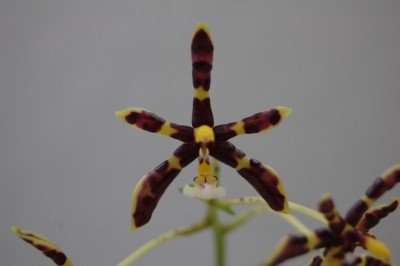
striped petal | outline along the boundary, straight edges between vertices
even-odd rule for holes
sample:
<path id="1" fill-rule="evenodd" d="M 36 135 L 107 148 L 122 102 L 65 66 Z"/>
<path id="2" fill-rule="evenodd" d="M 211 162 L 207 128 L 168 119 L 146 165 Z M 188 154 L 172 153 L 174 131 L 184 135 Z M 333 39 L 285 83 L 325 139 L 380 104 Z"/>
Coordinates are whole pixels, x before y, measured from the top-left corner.
<path id="1" fill-rule="evenodd" d="M 166 189 L 184 167 L 198 157 L 198 150 L 191 144 L 182 144 L 169 159 L 163 162 L 152 171 L 143 176 L 137 185 L 134 191 L 132 201 L 132 224 L 129 230 L 133 230 L 146 224 L 151 218 L 153 212 Z"/>
<path id="2" fill-rule="evenodd" d="M 264 263 L 261 265 L 272 266 L 277 265 L 282 262 L 286 260 L 319 248 L 330 246 L 334 243 L 335 240 L 332 234 L 326 229 L 312 231 L 305 235 L 293 235 L 285 236 L 280 242 Z"/>
<path id="3" fill-rule="evenodd" d="M 323 260 L 321 256 L 317 255 L 314 255 L 310 262 L 306 265 L 309 266 L 321 266 Z"/>
<path id="4" fill-rule="evenodd" d="M 47 238 L 40 234 L 34 232 L 22 230 L 17 226 L 11 228 L 19 237 L 39 250 L 42 251 L 44 255 L 50 258 L 56 265 L 65 266 L 72 266 L 73 264 L 65 254 L 52 242 Z"/>
<path id="5" fill-rule="evenodd" d="M 204 125 L 212 127 L 214 123 L 209 94 L 210 83 L 211 79 L 211 72 L 213 60 L 213 55 L 214 49 L 210 33 L 207 27 L 206 23 L 197 23 L 195 31 L 192 40 L 191 48 L 192 66 L 192 74 L 194 90 L 193 108 L 192 115 L 192 124 L 194 128 Z"/>
<path id="6" fill-rule="evenodd" d="M 382 205 L 371 208 L 366 212 L 364 214 L 359 223 L 357 224 L 356 228 L 359 230 L 363 232 L 369 232 L 369 230 L 377 225 L 380 221 L 382 219 L 388 215 L 390 213 L 396 210 L 399 204 L 399 200 L 400 199 L 394 198 L 391 203 L 384 205 Z"/>
<path id="7" fill-rule="evenodd" d="M 189 142 L 193 141 L 193 129 L 187 126 L 179 125 L 165 121 L 165 120 L 152 112 L 142 108 L 133 107 L 120 111 L 116 111 L 116 116 L 124 120 L 128 124 L 135 128 L 147 131 L 164 135 L 180 140 L 184 142 Z"/>
<path id="8" fill-rule="evenodd" d="M 345 227 L 345 223 L 337 211 L 335 207 L 332 199 L 330 195 L 326 194 L 321 197 L 321 200 L 318 206 L 318 210 L 324 215 L 328 222 L 328 225 L 330 230 L 334 235 L 338 235 L 342 233 Z"/>
<path id="9" fill-rule="evenodd" d="M 292 111 L 291 109 L 287 107 L 279 106 L 253 115 L 249 117 L 243 119 L 237 122 L 233 122 L 228 124 L 220 125 L 214 127 L 214 131 L 217 141 L 225 141 L 233 137 L 241 134 L 245 134 L 260 133 L 268 131 L 274 128 L 280 124 Z"/>
<path id="10" fill-rule="evenodd" d="M 349 262 L 346 262 L 341 265 L 345 266 L 389 266 L 394 265 L 390 263 L 378 258 L 376 258 L 367 254 L 360 254 L 362 255 L 355 256 L 353 260 Z"/>
<path id="11" fill-rule="evenodd" d="M 348 211 L 345 217 L 345 221 L 354 226 L 358 223 L 362 216 L 373 203 L 383 194 L 387 191 L 391 189 L 394 185 L 400 182 L 400 164 L 398 164 L 393 166 L 388 169 L 379 177 L 374 181 L 372 185 L 368 188 L 366 192 Z"/>
<path id="12" fill-rule="evenodd" d="M 247 156 L 244 153 L 229 142 L 216 142 L 214 146 L 210 147 L 210 155 L 222 162 L 232 167 L 253 186 L 273 210 L 285 213 L 290 213 L 290 211 L 284 187 L 278 175 L 273 168 Z"/>

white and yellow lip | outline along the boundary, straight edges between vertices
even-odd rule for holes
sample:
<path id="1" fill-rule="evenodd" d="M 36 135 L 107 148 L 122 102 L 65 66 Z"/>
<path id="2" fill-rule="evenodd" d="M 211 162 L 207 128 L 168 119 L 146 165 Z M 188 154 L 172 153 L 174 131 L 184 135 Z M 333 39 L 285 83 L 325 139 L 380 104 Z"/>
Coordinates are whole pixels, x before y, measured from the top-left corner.
<path id="1" fill-rule="evenodd" d="M 218 186 L 217 187 L 217 183 L 211 184 L 205 183 L 201 185 L 194 184 L 196 185 L 188 185 L 188 184 L 183 187 L 183 194 L 189 197 L 207 200 L 211 199 L 220 198 L 224 197 L 226 194 L 225 188 Z"/>

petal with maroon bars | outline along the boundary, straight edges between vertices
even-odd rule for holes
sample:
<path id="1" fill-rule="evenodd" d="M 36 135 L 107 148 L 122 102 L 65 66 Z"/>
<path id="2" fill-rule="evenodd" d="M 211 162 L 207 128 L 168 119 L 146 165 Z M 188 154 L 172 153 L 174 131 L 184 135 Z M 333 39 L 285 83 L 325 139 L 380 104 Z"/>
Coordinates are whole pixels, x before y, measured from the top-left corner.
<path id="1" fill-rule="evenodd" d="M 367 254 L 362 254 L 354 257 L 351 261 L 347 262 L 345 262 L 341 265 L 346 266 L 390 266 L 394 264 L 392 264 L 383 260 L 379 258 L 376 258 Z"/>
<path id="2" fill-rule="evenodd" d="M 151 217 L 153 212 L 166 189 L 179 173 L 182 169 L 198 157 L 198 150 L 191 144 L 182 144 L 174 153 L 170 158 L 162 163 L 153 170 L 141 178 L 134 191 L 132 201 L 132 224 L 129 230 L 133 230 L 146 224 L 147 224 Z"/>
<path id="3" fill-rule="evenodd" d="M 391 189 L 394 185 L 400 182 L 400 163 L 389 168 L 379 177 L 374 181 L 372 185 L 368 188 L 366 192 L 347 212 L 345 217 L 345 221 L 353 226 L 357 224 L 365 212 L 379 197 L 387 191 Z"/>
<path id="4" fill-rule="evenodd" d="M 395 197 L 390 204 L 369 208 L 381 195 L 393 187 L 396 183 L 400 181 L 400 164 L 388 168 L 368 189 L 364 196 L 358 201 L 353 206 L 348 213 L 346 219 L 343 220 L 335 208 L 334 204 L 329 194 L 323 196 L 318 206 L 319 211 L 323 213 L 328 222 L 329 228 L 318 229 L 313 232 L 306 235 L 296 236 L 286 236 L 267 259 L 264 265 L 276 265 L 285 260 L 304 253 L 310 250 L 320 248 L 324 248 L 323 257 L 317 256 L 308 265 L 363 265 L 367 266 L 378 265 L 390 265 L 391 252 L 385 244 L 372 235 L 368 233 L 369 229 L 375 226 L 379 221 L 397 208 L 400 200 Z M 370 252 L 370 254 L 358 256 L 351 262 L 346 262 L 345 258 L 345 254 L 349 252 L 353 252 L 357 245 Z M 356 223 L 360 221 L 356 227 L 349 222 Z"/>
<path id="5" fill-rule="evenodd" d="M 382 219 L 392 212 L 394 212 L 397 208 L 399 204 L 399 199 L 395 198 L 394 198 L 391 203 L 384 205 L 377 206 L 369 209 L 364 214 L 360 220 L 356 227 L 359 230 L 363 232 L 369 232 L 369 230 L 377 225 L 380 221 Z"/>
<path id="6" fill-rule="evenodd" d="M 342 233 L 345 227 L 345 223 L 343 219 L 341 217 L 334 205 L 333 201 L 330 195 L 326 194 L 321 197 L 321 200 L 318 206 L 318 210 L 324 215 L 328 222 L 328 225 L 330 230 L 334 235 L 338 235 Z"/>
<path id="7" fill-rule="evenodd" d="M 262 133 L 270 130 L 274 128 L 280 124 L 292 111 L 290 108 L 282 106 L 278 106 L 253 115 L 236 122 L 215 126 L 214 129 L 215 136 L 218 141 L 225 141 L 235 136 L 242 134 Z"/>
<path id="8" fill-rule="evenodd" d="M 308 266 L 319 266 L 321 265 L 323 260 L 321 256 L 318 255 L 314 255 L 312 259 L 307 265 Z"/>
<path id="9" fill-rule="evenodd" d="M 39 250 L 43 252 L 43 254 L 51 259 L 56 265 L 65 266 L 72 266 L 73 264 L 69 259 L 52 241 L 40 234 L 34 232 L 23 230 L 16 226 L 11 228 L 19 237 Z"/>
<path id="10" fill-rule="evenodd" d="M 164 135 L 180 140 L 184 142 L 189 142 L 193 141 L 193 128 L 168 122 L 154 113 L 150 111 L 143 108 L 132 107 L 124 110 L 118 111 L 116 112 L 116 116 L 124 120 L 128 124 L 135 128 L 147 131 Z"/>
<path id="11" fill-rule="evenodd" d="M 241 150 L 237 149 L 234 145 L 227 141 L 228 142 L 217 142 L 212 146 L 210 146 L 210 155 L 222 162 L 232 167 L 251 184 L 273 210 L 285 213 L 291 213 L 291 212 L 288 206 L 288 202 L 283 185 L 278 175 L 274 169 L 267 165 L 263 164 L 258 161 L 247 156 Z"/>
<path id="12" fill-rule="evenodd" d="M 272 266 L 277 265 L 282 262 L 286 260 L 313 250 L 329 246 L 333 244 L 335 240 L 332 234 L 326 228 L 312 231 L 305 235 L 289 235 L 284 237 L 280 242 L 262 265 L 268 266 Z"/>
<path id="13" fill-rule="evenodd" d="M 197 23 L 195 31 L 192 40 L 191 48 L 192 66 L 192 73 L 194 92 L 192 118 L 192 124 L 194 128 L 198 127 L 202 125 L 207 125 L 211 127 L 214 125 L 213 117 L 209 95 L 209 91 L 211 78 L 211 72 L 213 60 L 213 55 L 214 49 L 210 33 L 207 27 L 206 23 Z"/>

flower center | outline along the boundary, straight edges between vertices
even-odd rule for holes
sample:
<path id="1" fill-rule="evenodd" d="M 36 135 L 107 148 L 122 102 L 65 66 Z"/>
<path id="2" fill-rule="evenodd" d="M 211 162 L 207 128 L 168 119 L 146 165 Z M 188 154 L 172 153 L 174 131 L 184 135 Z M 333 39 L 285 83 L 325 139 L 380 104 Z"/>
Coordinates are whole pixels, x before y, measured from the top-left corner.
<path id="1" fill-rule="evenodd" d="M 212 184 L 216 184 L 217 182 L 217 177 L 215 177 L 212 173 L 211 166 L 209 158 L 209 151 L 204 144 L 199 150 L 199 157 L 198 174 L 194 179 L 195 184 L 200 185 L 205 184 L 203 183 Z"/>
<path id="2" fill-rule="evenodd" d="M 202 145 L 202 146 L 215 141 L 215 136 L 212 128 L 206 125 L 203 125 L 195 129 L 195 142 L 197 143 L 201 143 Z"/>

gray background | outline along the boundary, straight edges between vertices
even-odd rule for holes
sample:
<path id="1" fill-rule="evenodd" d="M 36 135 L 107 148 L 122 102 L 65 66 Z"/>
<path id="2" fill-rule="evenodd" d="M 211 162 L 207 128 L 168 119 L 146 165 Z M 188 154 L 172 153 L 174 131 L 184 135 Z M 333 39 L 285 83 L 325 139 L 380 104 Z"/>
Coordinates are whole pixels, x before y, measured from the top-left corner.
<path id="1" fill-rule="evenodd" d="M 170 155 L 180 142 L 166 137 L 132 129 L 114 116 L 114 111 L 132 106 L 144 107 L 175 123 L 190 124 L 193 91 L 191 83 L 190 40 L 197 21 L 206 21 L 213 36 L 215 47 L 214 69 L 212 73 L 211 96 L 216 124 L 232 122 L 274 106 L 283 105 L 293 108 L 293 113 L 276 129 L 265 134 L 240 136 L 232 141 L 249 155 L 275 168 L 283 180 L 289 199 L 311 207 L 316 205 L 322 193 L 331 192 L 342 215 L 386 167 L 400 162 L 400 74 L 400 1 L 202 1 L 99 1 L 1 0 L 0 8 L 0 265 L 53 265 L 42 254 L 16 237 L 10 229 L 13 225 L 44 234 L 61 247 L 76 265 L 114 265 L 148 240 L 165 231 L 194 222 L 205 213 L 203 204 L 178 193 L 176 189 L 190 182 L 196 173 L 196 164 L 186 167 L 168 189 L 147 226 L 129 233 L 131 194 L 138 180 Z M 228 265 L 254 265 L 263 260 L 283 236 L 297 231 L 273 214 L 259 215 L 228 237 Z M 177 239 L 153 250 L 137 261 L 137 265 L 213 265 L 213 246 L 210 231 L 193 236 Z M 392 248 L 395 263 L 400 264 L 398 245 L 400 216 L 398 212 L 382 222 L 373 232 Z M 230 198 L 257 194 L 233 169 L 222 165 L 222 182 Z M 311 255 L 305 255 L 284 265 L 300 265 L 310 260 Z M 379 203 L 387 203 L 392 196 L 400 196 L 397 186 Z M 320 224 L 299 215 L 312 229 Z M 239 213 L 249 207 L 236 208 Z"/>

